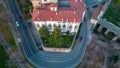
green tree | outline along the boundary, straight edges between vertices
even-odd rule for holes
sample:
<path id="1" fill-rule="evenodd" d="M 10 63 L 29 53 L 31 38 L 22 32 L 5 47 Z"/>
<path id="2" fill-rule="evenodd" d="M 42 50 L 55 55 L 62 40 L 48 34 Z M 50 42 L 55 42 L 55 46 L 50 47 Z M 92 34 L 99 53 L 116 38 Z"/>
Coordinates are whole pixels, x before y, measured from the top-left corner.
<path id="1" fill-rule="evenodd" d="M 47 37 L 49 32 L 48 31 L 46 27 L 45 26 L 41 26 L 43 27 L 40 27 L 39 32 L 42 38 L 46 38 Z"/>
<path id="2" fill-rule="evenodd" d="M 52 46 L 58 47 L 62 46 L 63 42 L 62 41 L 63 39 L 61 34 L 60 33 L 60 28 L 59 27 L 55 27 L 53 32 L 50 36 L 49 40 L 49 44 Z"/>

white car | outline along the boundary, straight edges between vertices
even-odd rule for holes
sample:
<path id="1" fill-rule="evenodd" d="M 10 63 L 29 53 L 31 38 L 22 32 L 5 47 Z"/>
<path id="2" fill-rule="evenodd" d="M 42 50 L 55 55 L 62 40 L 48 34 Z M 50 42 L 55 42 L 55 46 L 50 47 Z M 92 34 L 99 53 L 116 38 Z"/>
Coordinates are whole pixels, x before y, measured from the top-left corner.
<path id="1" fill-rule="evenodd" d="M 17 20 L 16 22 L 16 26 L 19 26 L 19 24 Z"/>

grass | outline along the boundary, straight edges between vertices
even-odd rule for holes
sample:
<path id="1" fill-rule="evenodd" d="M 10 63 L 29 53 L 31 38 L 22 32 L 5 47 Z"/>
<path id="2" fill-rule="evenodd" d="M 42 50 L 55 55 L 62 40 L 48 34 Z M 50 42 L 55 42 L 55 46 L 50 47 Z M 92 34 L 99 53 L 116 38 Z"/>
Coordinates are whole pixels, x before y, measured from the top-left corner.
<path id="1" fill-rule="evenodd" d="M 95 61 L 98 63 L 103 63 L 104 61 L 104 59 L 103 58 L 99 58 Z"/>
<path id="2" fill-rule="evenodd" d="M 16 45 L 13 37 L 9 27 L 7 21 L 4 19 L 0 18 L 0 31 L 4 36 L 6 41 L 8 41 L 13 48 L 16 48 Z"/>
<path id="3" fill-rule="evenodd" d="M 8 68 L 8 66 L 6 66 L 6 65 L 7 62 L 5 61 L 9 60 L 8 56 L 5 51 L 3 47 L 2 46 L 1 44 L 0 46 L 0 68 Z"/>
<path id="4" fill-rule="evenodd" d="M 103 17 L 104 18 L 106 19 L 117 26 L 120 27 L 120 0 L 112 0 L 111 3 Z"/>
<path id="5" fill-rule="evenodd" d="M 0 33 L 2 33 L 4 37 L 5 41 L 6 40 L 15 50 L 16 48 L 15 42 L 9 27 L 8 24 L 7 19 L 5 19 L 5 13 L 3 9 L 3 5 L 1 3 L 0 6 Z M 0 45 L 0 68 L 17 68 L 16 65 L 15 66 L 11 60 L 9 60 L 9 57 L 5 51 L 5 50 L 1 44 Z"/>
<path id="6" fill-rule="evenodd" d="M 0 5 L 0 12 L 4 11 L 3 10 L 3 7 L 1 3 Z"/>
<path id="7" fill-rule="evenodd" d="M 7 19 L 3 18 L 5 17 L 5 12 L 3 15 L 2 12 L 4 12 L 3 7 L 2 3 L 1 5 L 0 3 L 0 16 L 1 14 L 0 21 L 0 32 L 3 34 L 6 41 L 9 42 L 9 43 L 12 47 L 16 49 L 16 45 L 13 37 L 8 24 Z"/>

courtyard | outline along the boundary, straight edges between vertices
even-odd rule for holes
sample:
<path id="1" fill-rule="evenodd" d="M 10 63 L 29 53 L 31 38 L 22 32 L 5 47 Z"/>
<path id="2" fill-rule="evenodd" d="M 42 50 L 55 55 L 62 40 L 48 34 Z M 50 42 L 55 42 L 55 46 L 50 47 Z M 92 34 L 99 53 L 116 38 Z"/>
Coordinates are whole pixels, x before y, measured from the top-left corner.
<path id="1" fill-rule="evenodd" d="M 57 27 L 55 27 L 54 31 L 50 33 L 49 32 L 45 26 L 44 26 L 40 28 L 39 32 L 43 42 L 46 47 L 50 47 L 61 48 L 66 48 L 70 47 L 74 37 L 74 35 L 70 35 L 68 31 L 66 34 L 67 35 L 64 35 L 61 33 L 59 28 Z"/>

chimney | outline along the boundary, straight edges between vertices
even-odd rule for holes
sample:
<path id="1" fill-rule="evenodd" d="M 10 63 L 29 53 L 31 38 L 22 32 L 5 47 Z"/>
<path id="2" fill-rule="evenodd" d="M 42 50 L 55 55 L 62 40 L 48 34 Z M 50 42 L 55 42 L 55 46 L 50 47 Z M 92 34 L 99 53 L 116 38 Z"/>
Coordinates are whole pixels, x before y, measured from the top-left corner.
<path id="1" fill-rule="evenodd" d="M 50 19 L 52 22 L 52 17 Z"/>

